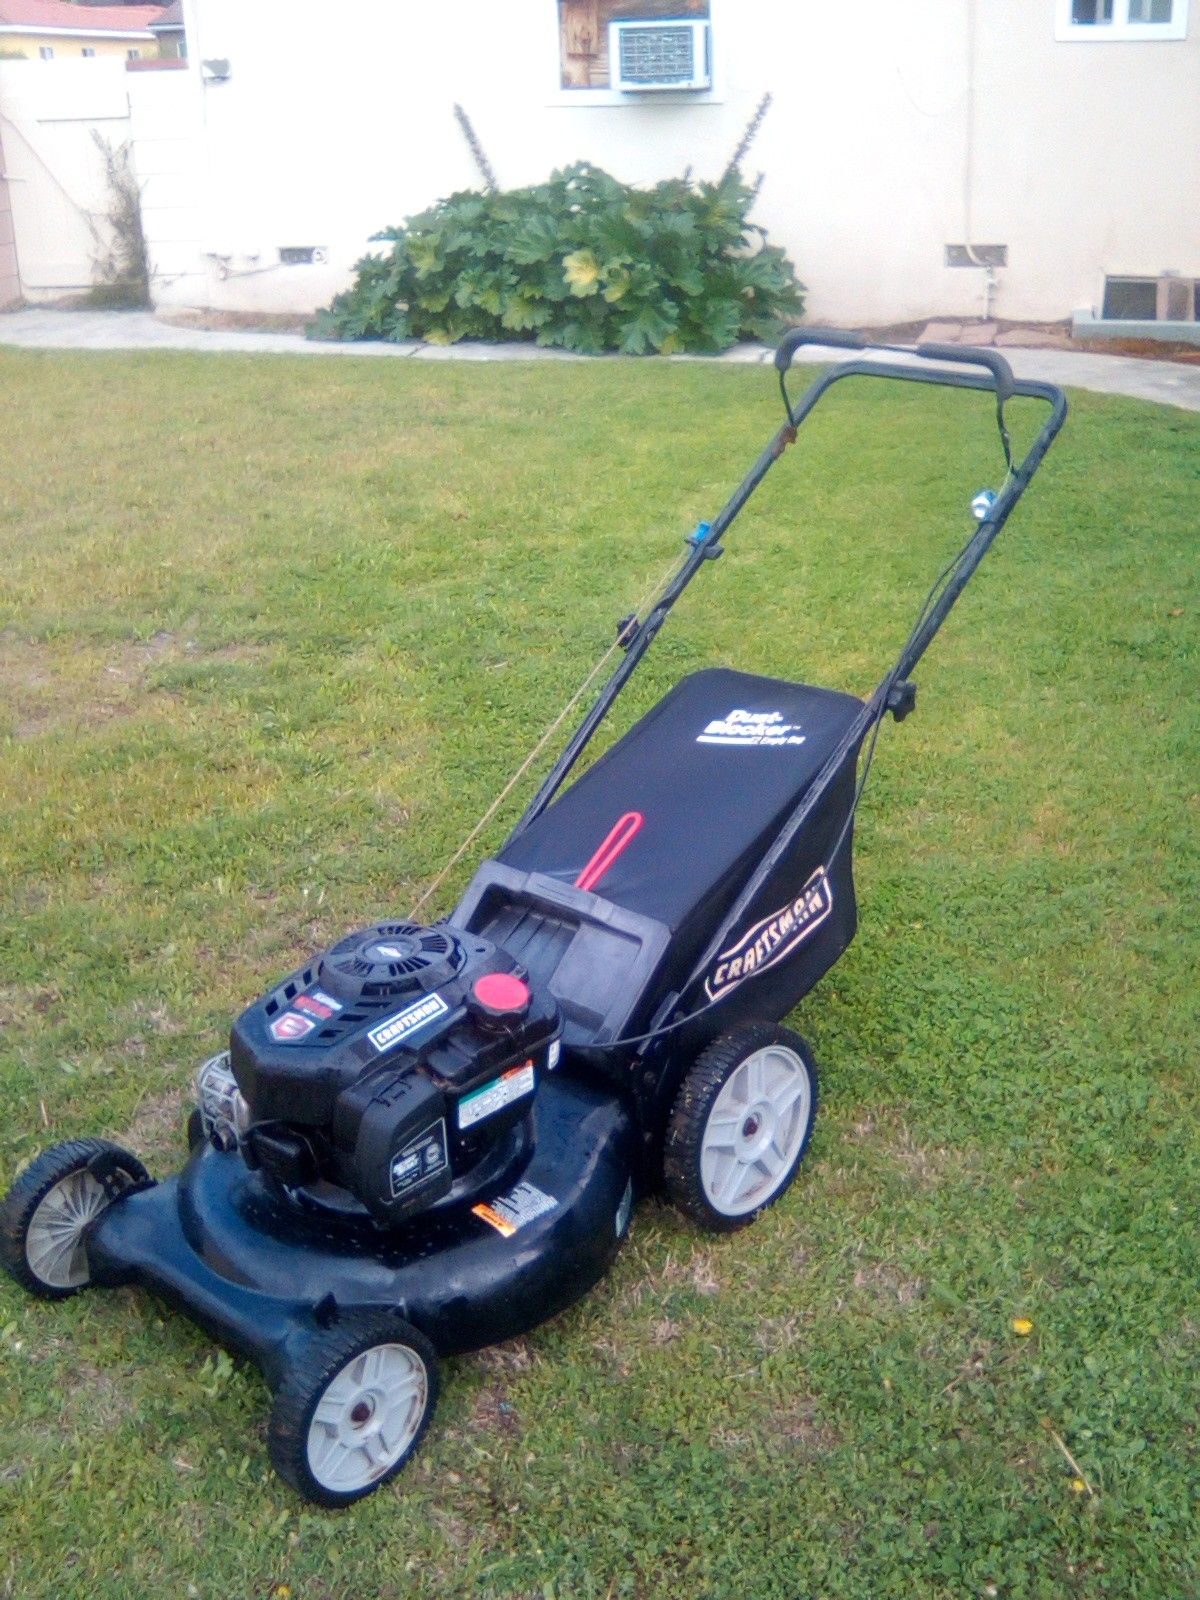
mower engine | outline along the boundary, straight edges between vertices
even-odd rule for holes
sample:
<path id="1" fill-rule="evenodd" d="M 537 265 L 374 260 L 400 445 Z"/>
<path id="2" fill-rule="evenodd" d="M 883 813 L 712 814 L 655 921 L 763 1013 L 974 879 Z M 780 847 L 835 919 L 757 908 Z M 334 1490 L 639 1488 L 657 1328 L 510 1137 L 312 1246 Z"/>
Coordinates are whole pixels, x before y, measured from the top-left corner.
<path id="1" fill-rule="evenodd" d="M 197 1081 L 201 1130 L 220 1149 L 238 1148 L 249 1167 L 262 1170 L 296 1198 L 339 1211 L 366 1211 L 379 1225 L 396 1226 L 455 1192 L 472 1191 L 497 1172 L 527 1133 L 539 1076 L 557 1063 L 562 1020 L 555 1000 L 532 991 L 526 971 L 498 945 L 459 929 L 387 922 L 350 935 L 243 1012 L 233 1026 L 229 1051 L 204 1064 Z"/>

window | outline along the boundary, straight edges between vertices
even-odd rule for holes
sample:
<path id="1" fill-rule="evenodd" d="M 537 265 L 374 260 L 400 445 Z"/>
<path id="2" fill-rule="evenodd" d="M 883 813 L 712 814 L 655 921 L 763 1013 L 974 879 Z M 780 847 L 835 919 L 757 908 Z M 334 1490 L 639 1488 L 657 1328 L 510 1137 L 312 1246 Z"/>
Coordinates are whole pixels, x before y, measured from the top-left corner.
<path id="1" fill-rule="evenodd" d="M 1115 42 L 1178 40 L 1186 38 L 1188 0 L 1057 0 L 1056 36 L 1060 41 Z"/>
<path id="2" fill-rule="evenodd" d="M 41 60 L 46 61 L 50 60 L 54 58 L 54 51 L 53 47 L 47 46 L 39 46 L 39 56 Z"/>
<path id="3" fill-rule="evenodd" d="M 81 53 L 84 58 L 90 58 L 95 57 L 95 49 L 91 47 L 83 47 Z"/>
<path id="4" fill-rule="evenodd" d="M 609 59 L 610 23 L 627 20 L 642 25 L 661 19 L 666 26 L 657 31 L 646 29 L 640 42 L 636 30 L 629 33 L 631 53 L 637 55 L 636 44 L 645 42 L 640 55 L 645 57 L 652 44 L 659 50 L 684 43 L 688 49 L 688 69 L 685 73 L 676 63 L 663 63 L 677 74 L 681 84 L 693 80 L 692 59 L 694 33 L 686 25 L 689 21 L 704 22 L 710 17 L 709 0 L 558 0 L 559 28 L 560 85 L 563 90 L 612 90 L 615 77 Z M 668 79 L 658 79 L 656 86 L 662 87 Z"/>
<path id="5" fill-rule="evenodd" d="M 140 49 L 136 48 L 131 48 L 127 50 L 127 59 L 132 61 L 140 59 L 141 55 Z"/>

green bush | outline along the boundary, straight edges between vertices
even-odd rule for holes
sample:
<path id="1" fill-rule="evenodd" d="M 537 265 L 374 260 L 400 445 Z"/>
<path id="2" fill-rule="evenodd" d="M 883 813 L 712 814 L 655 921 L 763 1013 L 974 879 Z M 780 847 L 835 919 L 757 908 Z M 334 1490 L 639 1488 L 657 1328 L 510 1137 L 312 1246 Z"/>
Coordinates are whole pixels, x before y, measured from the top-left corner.
<path id="1" fill-rule="evenodd" d="M 461 192 L 376 237 L 391 244 L 388 253 L 359 261 L 354 284 L 319 315 L 312 331 L 317 337 L 450 343 L 466 338 L 493 340 L 526 339 L 591 354 L 614 350 L 630 353 L 722 350 L 743 337 L 768 339 L 803 310 L 803 288 L 783 250 L 766 244 L 766 232 L 746 219 L 755 194 L 734 171 L 715 184 L 676 179 L 641 190 L 583 162 L 556 173 L 544 184 L 506 192 Z"/>

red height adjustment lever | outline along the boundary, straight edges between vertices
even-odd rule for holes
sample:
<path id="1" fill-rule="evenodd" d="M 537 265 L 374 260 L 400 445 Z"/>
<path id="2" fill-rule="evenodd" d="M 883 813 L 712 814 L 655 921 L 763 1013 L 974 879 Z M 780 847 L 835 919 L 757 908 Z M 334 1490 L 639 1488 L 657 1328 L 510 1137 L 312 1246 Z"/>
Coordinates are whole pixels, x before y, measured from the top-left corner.
<path id="1" fill-rule="evenodd" d="M 645 820 L 642 812 L 630 811 L 621 816 L 577 878 L 574 886 L 587 891 L 593 890 L 598 883 L 640 830 Z"/>

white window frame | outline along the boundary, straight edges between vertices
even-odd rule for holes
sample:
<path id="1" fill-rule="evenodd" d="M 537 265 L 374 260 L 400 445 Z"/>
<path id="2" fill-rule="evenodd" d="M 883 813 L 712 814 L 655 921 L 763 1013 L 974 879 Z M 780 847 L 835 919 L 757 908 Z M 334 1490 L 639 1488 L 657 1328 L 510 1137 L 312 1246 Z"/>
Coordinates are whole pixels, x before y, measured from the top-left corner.
<path id="1" fill-rule="evenodd" d="M 1177 41 L 1187 38 L 1188 0 L 1173 0 L 1171 21 L 1167 23 L 1142 23 L 1129 21 L 1130 0 L 1113 0 L 1113 17 L 1111 23 L 1077 24 L 1072 19 L 1072 0 L 1056 0 L 1055 37 L 1062 42 L 1108 43 Z"/>
<path id="2" fill-rule="evenodd" d="M 54 58 L 55 52 L 52 46 L 41 45 L 39 48 L 39 59 L 43 61 L 47 61 Z"/>
<path id="3" fill-rule="evenodd" d="M 670 106 L 723 104 L 726 98 L 727 82 L 724 70 L 724 52 L 720 48 L 718 32 L 726 0 L 709 0 L 709 10 L 711 86 L 706 90 L 673 90 L 642 94 L 619 91 L 610 87 L 566 89 L 561 85 L 562 63 L 557 0 L 551 0 L 547 8 L 553 19 L 552 35 L 553 53 L 553 87 L 547 99 L 547 105 L 554 108 L 577 107 L 644 107 L 647 102 Z M 551 60 L 547 52 L 548 69 Z"/>

